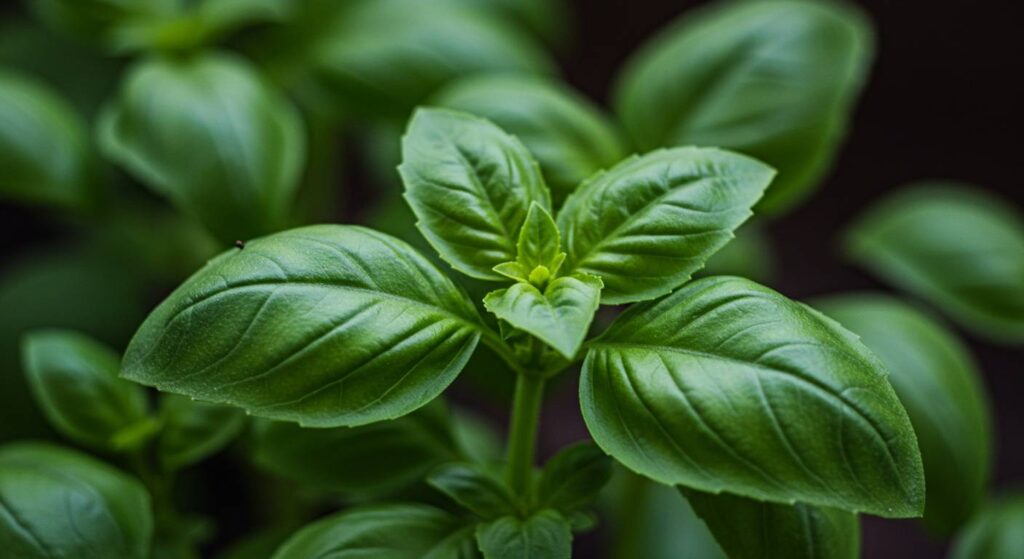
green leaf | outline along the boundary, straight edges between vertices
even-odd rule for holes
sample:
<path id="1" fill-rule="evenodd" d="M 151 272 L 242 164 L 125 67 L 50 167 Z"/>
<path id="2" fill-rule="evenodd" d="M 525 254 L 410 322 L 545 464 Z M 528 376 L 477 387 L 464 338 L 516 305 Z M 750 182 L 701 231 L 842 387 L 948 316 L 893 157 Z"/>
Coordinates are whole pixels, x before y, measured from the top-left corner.
<path id="1" fill-rule="evenodd" d="M 650 41 L 626 66 L 617 83 L 615 105 L 625 127 L 641 150 L 690 144 L 718 146 L 750 155 L 777 168 L 780 174 L 759 208 L 775 213 L 788 209 L 806 197 L 827 171 L 843 137 L 872 58 L 873 38 L 870 23 L 856 8 L 843 2 L 776 1 L 719 3 L 687 15 Z"/>
<path id="2" fill-rule="evenodd" d="M 307 559 L 315 557 L 357 557 L 361 559 L 470 559 L 478 557 L 472 539 L 472 527 L 449 513 L 427 505 L 409 504 L 389 504 L 355 508 L 314 522 L 296 533 L 274 554 L 273 559 Z"/>
<path id="3" fill-rule="evenodd" d="M 969 525 L 959 534 L 949 555 L 950 559 L 1014 559 L 1024 554 L 1024 495 L 1018 492 L 992 503 L 973 519 Z"/>
<path id="4" fill-rule="evenodd" d="M 330 429 L 316 429 L 304 428 L 292 423 L 261 420 L 254 423 L 251 444 L 253 461 L 259 466 L 274 474 L 297 482 L 331 490 L 355 497 L 374 497 L 404 488 L 423 479 L 430 470 L 442 462 L 458 459 L 459 455 L 452 431 L 451 421 L 441 404 L 432 404 L 392 421 L 384 421 L 358 427 L 341 427 Z"/>
<path id="5" fill-rule="evenodd" d="M 111 557 L 130 559 L 148 559 L 153 529 L 149 495 L 137 480 L 97 460 L 77 452 L 41 443 L 15 443 L 0 448 L 0 538 L 5 556 L 23 559 L 50 559 L 56 557 L 73 557 L 77 559 L 105 559 Z"/>
<path id="6" fill-rule="evenodd" d="M 926 315 L 908 305 L 886 296 L 863 294 L 831 297 L 815 301 L 814 305 L 861 337 L 863 341 L 882 361 L 891 374 L 889 379 L 907 410 L 919 442 L 927 484 L 924 523 L 935 533 L 950 534 L 968 520 L 981 504 L 989 478 L 993 443 L 993 437 L 989 407 L 979 371 L 967 349 L 954 335 Z"/>
<path id="7" fill-rule="evenodd" d="M 161 396 L 161 411 L 162 428 L 157 445 L 157 451 L 163 467 L 168 470 L 175 470 L 195 464 L 214 454 L 222 449 L 240 434 L 246 423 L 246 416 L 238 409 L 196 401 L 189 398 L 172 394 L 166 394 Z"/>
<path id="8" fill-rule="evenodd" d="M 609 119 L 599 108 L 581 95 L 557 81 L 538 76 L 522 75 L 484 75 L 460 80 L 445 89 L 433 100 L 435 104 L 474 114 L 492 121 L 503 129 L 519 138 L 536 158 L 552 191 L 556 207 L 587 178 L 599 170 L 609 168 L 627 156 L 626 149 Z"/>
<path id="9" fill-rule="evenodd" d="M 0 190 L 0 199 L 51 205 L 61 208 L 80 211 L 92 208 L 96 204 L 87 134 L 82 120 L 67 103 L 46 86 L 20 74 L 0 69 Z"/>
<path id="10" fill-rule="evenodd" d="M 750 158 L 715 149 L 695 148 L 675 148 L 628 159 L 607 172 L 595 175 L 570 196 L 558 215 L 558 223 L 568 255 L 564 268 L 566 274 L 579 271 L 599 276 L 604 282 L 602 304 L 619 304 L 650 299 L 666 294 L 685 282 L 712 255 L 732 238 L 734 230 L 750 216 L 752 207 L 774 176 L 772 169 Z"/>
<path id="11" fill-rule="evenodd" d="M 568 359 L 572 360 L 585 338 L 599 303 L 602 283 L 598 277 L 585 274 L 576 274 L 572 276 L 560 277 L 548 283 L 543 292 L 533 285 L 526 283 L 517 283 L 508 288 L 489 293 L 484 299 L 485 307 L 500 319 L 542 340 Z"/>
<path id="12" fill-rule="evenodd" d="M 476 531 L 477 544 L 485 559 L 568 559 L 571 554 L 572 533 L 570 524 L 563 516 L 552 510 L 542 510 L 525 519 L 514 516 L 506 516 L 479 526 Z"/>
<path id="13" fill-rule="evenodd" d="M 301 118 L 287 100 L 264 81 L 252 66 L 241 58 L 222 53 L 210 53 L 181 58 L 152 58 L 139 63 L 127 74 L 118 98 L 104 111 L 98 126 L 100 144 L 107 156 L 128 170 L 156 192 L 170 199 L 179 209 L 197 217 L 225 245 L 237 239 L 245 239 L 281 228 L 289 211 L 305 156 L 305 137 Z"/>
<path id="14" fill-rule="evenodd" d="M 860 526 L 856 514 L 834 509 L 816 507 L 799 503 L 792 505 L 768 503 L 726 494 L 716 495 L 684 489 L 683 494 L 701 519 L 705 522 L 731 559 L 857 559 L 860 555 Z"/>
<path id="15" fill-rule="evenodd" d="M 480 340 L 480 317 L 463 292 L 413 249 L 397 239 L 356 226 L 321 225 L 299 228 L 260 238 L 216 257 L 169 296 L 143 323 L 126 351 L 121 375 L 137 382 L 206 401 L 241 406 L 254 415 L 320 427 L 353 426 L 398 417 L 419 408 L 441 393 L 459 373 Z"/>
<path id="16" fill-rule="evenodd" d="M 123 430 L 145 419 L 147 415 L 146 394 L 141 387 L 118 378 L 120 356 L 107 347 L 85 336 L 72 331 L 49 330 L 33 332 L 25 336 L 22 347 L 23 366 L 36 401 L 52 425 L 65 436 L 78 443 L 102 450 L 116 449 L 115 436 Z"/>
<path id="17" fill-rule="evenodd" d="M 1018 345 L 1024 343 L 1024 215 L 1010 202 L 975 187 L 950 183 L 920 183 L 906 187 L 884 199 L 862 216 L 846 233 L 846 247 L 850 258 L 893 284 L 930 302 L 973 331 L 996 341 Z"/>
<path id="18" fill-rule="evenodd" d="M 69 35 L 91 44 L 111 48 L 117 45 L 117 33 L 121 27 L 144 21 L 150 21 L 173 16 L 179 8 L 180 0 L 28 0 L 35 17 L 54 30 Z"/>
<path id="19" fill-rule="evenodd" d="M 770 283 L 776 274 L 774 259 L 774 250 L 769 236 L 757 221 L 747 221 L 736 233 L 736 237 L 706 262 L 706 266 L 693 275 L 697 277 L 707 277 L 721 275 L 739 276 L 761 283 Z"/>
<path id="20" fill-rule="evenodd" d="M 536 202 L 532 202 L 518 237 L 516 262 L 532 274 L 539 267 L 544 267 L 552 277 L 556 273 L 565 255 L 560 250 L 561 240 L 557 226 L 548 211 Z"/>
<path id="21" fill-rule="evenodd" d="M 883 365 L 850 333 L 816 311 L 745 279 L 726 277 L 699 279 L 663 299 L 632 307 L 590 346 L 579 385 L 583 416 L 596 442 L 608 453 L 633 470 L 662 483 L 686 486 L 713 494 L 724 491 L 761 500 L 789 503 L 796 501 L 889 517 L 919 516 L 924 506 L 924 484 L 921 461 L 911 423 L 888 381 Z"/>
<path id="22" fill-rule="evenodd" d="M 543 469 L 536 489 L 537 499 L 541 506 L 555 509 L 564 512 L 571 512 L 587 506 L 592 502 L 610 478 L 612 473 L 612 460 L 595 445 L 590 443 L 580 443 L 564 449 L 549 460 Z"/>
<path id="23" fill-rule="evenodd" d="M 497 71 L 519 73 L 553 73 L 554 64 L 535 39 L 489 13 L 448 2 L 433 2 L 430 10 L 424 10 L 418 0 L 362 0 L 354 2 L 329 24 L 329 31 L 315 47 L 312 54 L 317 73 L 343 108 L 357 115 L 388 115 L 404 119 L 411 109 L 421 103 L 446 83 L 460 76 L 485 71 Z"/>
<path id="24" fill-rule="evenodd" d="M 455 3 L 490 10 L 519 25 L 527 28 L 557 46 L 562 46 L 571 31 L 566 29 L 569 10 L 565 0 L 451 0 Z"/>
<path id="25" fill-rule="evenodd" d="M 508 489 L 479 466 L 463 463 L 444 464 L 435 469 L 426 480 L 429 484 L 469 511 L 484 519 L 491 519 L 507 514 L 514 514 L 517 507 L 513 496 L 509 493 Z"/>
<path id="26" fill-rule="evenodd" d="M 417 226 L 440 255 L 456 269 L 472 277 L 489 280 L 503 280 L 502 276 L 491 270 L 496 265 L 516 259 L 516 247 L 520 229 L 525 221 L 531 204 L 536 202 L 544 209 L 550 208 L 549 194 L 536 163 L 522 144 L 489 122 L 467 114 L 441 109 L 420 109 L 414 114 L 402 143 L 402 163 L 399 169 L 406 188 L 405 195 L 418 220 Z"/>

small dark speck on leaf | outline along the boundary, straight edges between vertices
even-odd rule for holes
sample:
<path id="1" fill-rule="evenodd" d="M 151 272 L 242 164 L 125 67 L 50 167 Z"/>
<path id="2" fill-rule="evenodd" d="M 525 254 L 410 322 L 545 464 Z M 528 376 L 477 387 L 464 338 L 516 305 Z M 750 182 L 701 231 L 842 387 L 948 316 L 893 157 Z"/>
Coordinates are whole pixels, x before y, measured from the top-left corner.
<path id="1" fill-rule="evenodd" d="M 234 244 L 239 249 L 244 249 L 245 247 L 245 242 L 241 240 L 236 240 Z"/>

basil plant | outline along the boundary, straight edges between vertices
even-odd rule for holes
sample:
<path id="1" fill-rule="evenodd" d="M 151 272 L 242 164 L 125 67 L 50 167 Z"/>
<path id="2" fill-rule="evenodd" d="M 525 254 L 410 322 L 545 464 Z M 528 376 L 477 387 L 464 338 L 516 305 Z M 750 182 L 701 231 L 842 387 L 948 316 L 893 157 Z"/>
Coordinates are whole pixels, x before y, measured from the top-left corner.
<path id="1" fill-rule="evenodd" d="M 403 140 L 400 174 L 419 229 L 442 260 L 457 272 L 494 285 L 479 307 L 438 265 L 400 240 L 365 227 L 329 224 L 301 227 L 245 241 L 210 261 L 170 295 L 143 323 L 124 354 L 122 377 L 191 398 L 243 408 L 251 415 L 318 428 L 352 427 L 396 420 L 429 404 L 449 387 L 482 345 L 517 374 L 505 459 L 497 463 L 452 459 L 427 472 L 426 481 L 433 491 L 412 502 L 373 502 L 319 520 L 288 538 L 274 557 L 287 559 L 358 553 L 360 557 L 565 558 L 571 555 L 573 533 L 594 526 L 593 502 L 612 472 L 613 461 L 661 484 L 678 487 L 731 555 L 855 557 L 859 543 L 858 512 L 886 517 L 920 517 L 924 506 L 923 466 L 912 426 L 880 362 L 853 334 L 814 309 L 746 279 L 714 276 L 688 281 L 707 259 L 727 243 L 771 183 L 776 171 L 753 158 L 714 148 L 679 147 L 633 156 L 585 180 L 557 207 L 536 162 L 521 142 L 485 119 L 446 109 L 421 108 L 413 115 Z M 553 378 L 581 363 L 578 404 L 594 442 L 570 446 L 538 466 L 535 451 L 545 387 Z M 617 311 L 598 312 L 602 306 L 630 305 L 596 336 L 590 334 Z"/>

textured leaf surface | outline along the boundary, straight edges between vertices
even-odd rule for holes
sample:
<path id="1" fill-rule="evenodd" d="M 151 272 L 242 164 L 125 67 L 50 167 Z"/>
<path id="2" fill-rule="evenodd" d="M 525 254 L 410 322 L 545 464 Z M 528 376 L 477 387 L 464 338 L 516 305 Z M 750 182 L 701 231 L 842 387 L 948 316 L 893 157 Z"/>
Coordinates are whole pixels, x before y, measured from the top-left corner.
<path id="1" fill-rule="evenodd" d="M 0 448 L 0 543 L 5 557 L 24 559 L 51 559 L 57 557 L 73 557 L 77 559 L 106 559 L 113 557 L 128 559 L 144 559 L 149 557 L 153 529 L 149 495 L 137 480 L 93 458 L 67 449 L 40 443 L 16 443 Z"/>
<path id="2" fill-rule="evenodd" d="M 1024 553 L 1024 495 L 1015 493 L 991 504 L 982 511 L 959 535 L 950 554 L 950 559 L 1011 559 L 1019 557 Z"/>
<path id="3" fill-rule="evenodd" d="M 483 279 L 502 280 L 502 276 L 491 269 L 496 265 L 516 259 L 519 233 L 533 202 L 546 209 L 550 208 L 550 197 L 536 162 L 520 142 L 489 122 L 471 115 L 440 109 L 421 109 L 416 112 L 402 141 L 402 164 L 399 169 L 406 188 L 405 195 L 418 220 L 417 225 L 430 243 L 453 267 L 473 277 Z"/>
<path id="4" fill-rule="evenodd" d="M 723 147 L 753 156 L 777 168 L 780 174 L 760 206 L 769 211 L 781 211 L 804 198 L 828 168 L 842 138 L 855 101 L 866 75 L 873 50 L 871 26 L 863 15 L 843 2 L 784 1 L 724 2 L 684 16 L 649 43 L 626 66 L 617 86 L 615 106 L 628 132 L 641 149 L 693 144 Z"/>
<path id="5" fill-rule="evenodd" d="M 570 524 L 557 512 L 550 510 L 542 510 L 525 519 L 512 516 L 503 517 L 490 523 L 480 525 L 476 533 L 477 542 L 485 559 L 569 559 L 571 552 L 572 534 Z"/>
<path id="6" fill-rule="evenodd" d="M 455 463 L 438 466 L 427 480 L 429 484 L 469 511 L 485 519 L 495 518 L 504 514 L 514 514 L 516 507 L 514 499 L 504 485 L 479 466 L 465 463 Z"/>
<path id="7" fill-rule="evenodd" d="M 163 428 L 158 441 L 157 451 L 164 467 L 170 471 L 192 465 L 199 462 L 221 450 L 236 438 L 245 427 L 246 417 L 241 411 L 235 408 L 207 403 L 172 394 L 163 394 L 161 398 L 161 416 Z"/>
<path id="8" fill-rule="evenodd" d="M 631 469 L 665 484 L 682 485 L 713 493 L 724 491 L 757 499 L 789 503 L 798 501 L 891 517 L 918 516 L 923 509 L 924 487 L 921 461 L 911 423 L 887 379 L 883 366 L 853 335 L 819 313 L 747 280 L 718 276 L 695 281 L 666 298 L 630 308 L 592 345 L 584 364 L 580 386 L 582 413 L 595 440 L 603 449 Z"/>
<path id="9" fill-rule="evenodd" d="M 465 365 L 479 338 L 479 316 L 464 294 L 425 259 L 400 240 L 355 226 L 320 225 L 295 229 L 258 239 L 218 256 L 177 289 L 144 322 L 126 351 L 121 375 L 138 382 L 199 399 L 243 407 L 255 415 L 323 427 L 361 424 L 398 417 L 422 406 L 441 393 Z"/>
<path id="10" fill-rule="evenodd" d="M 195 216 L 225 245 L 233 241 L 271 232 L 281 227 L 289 210 L 305 156 L 305 138 L 302 122 L 294 107 L 259 76 L 255 68 L 243 60 L 226 54 L 205 54 L 181 59 L 159 58 L 147 60 L 134 67 L 125 78 L 119 97 L 104 113 L 99 124 L 99 139 L 105 154 L 184 211 Z"/>
<path id="11" fill-rule="evenodd" d="M 565 274 L 580 271 L 599 276 L 605 282 L 601 303 L 618 304 L 654 298 L 667 293 L 682 284 L 733 236 L 733 231 L 751 215 L 751 208 L 760 197 L 775 174 L 770 168 L 752 159 L 717 149 L 675 148 L 628 159 L 606 172 L 595 175 L 570 196 L 560 211 L 557 219 L 567 257 L 563 269 Z"/>
<path id="12" fill-rule="evenodd" d="M 879 202 L 847 232 L 847 250 L 853 260 L 901 288 L 925 299 L 971 329 L 995 340 L 1019 345 L 1024 343 L 1024 215 L 1008 201 L 966 185 L 939 183 L 922 183 L 907 187 Z"/>
<path id="13" fill-rule="evenodd" d="M 990 472 L 993 436 L 989 409 L 980 374 L 966 347 L 951 333 L 926 315 L 906 304 L 886 296 L 865 294 L 825 298 L 814 302 L 815 306 L 861 337 L 864 343 L 880 358 L 891 373 L 889 379 L 907 410 L 919 442 L 927 484 L 924 523 L 935 532 L 949 534 L 958 528 L 977 510 L 984 496 Z"/>
<path id="14" fill-rule="evenodd" d="M 714 495 L 685 489 L 683 493 L 699 517 L 704 521 L 731 559 L 857 559 L 860 555 L 860 529 L 856 514 L 834 509 L 816 507 L 799 503 L 792 505 L 768 503 L 726 494 Z"/>

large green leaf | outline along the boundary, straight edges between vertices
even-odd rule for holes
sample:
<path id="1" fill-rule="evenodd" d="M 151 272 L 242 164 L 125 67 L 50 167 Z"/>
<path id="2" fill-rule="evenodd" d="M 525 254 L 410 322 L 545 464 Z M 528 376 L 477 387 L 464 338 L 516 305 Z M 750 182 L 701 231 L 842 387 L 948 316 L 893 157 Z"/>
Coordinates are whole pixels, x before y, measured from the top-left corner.
<path id="1" fill-rule="evenodd" d="M 973 519 L 969 525 L 959 534 L 950 554 L 950 559 L 1015 559 L 1024 555 L 1024 495 L 1016 493 L 992 503 Z"/>
<path id="2" fill-rule="evenodd" d="M 97 460 L 70 450 L 39 443 L 18 443 L 0 447 L 0 543 L 5 557 L 24 559 L 51 559 L 57 557 L 72 557 L 76 559 L 107 559 L 113 557 L 128 559 L 145 559 L 149 557 L 153 527 L 149 495 L 137 480 Z"/>
<path id="3" fill-rule="evenodd" d="M 650 42 L 626 66 L 617 86 L 616 107 L 627 129 L 640 149 L 694 144 L 726 147 L 760 159 L 779 169 L 779 175 L 760 207 L 775 212 L 788 208 L 805 197 L 825 173 L 839 145 L 868 68 L 872 52 L 872 31 L 864 16 L 846 3 L 775 0 L 759 2 L 722 2 L 682 18 Z"/>
<path id="4" fill-rule="evenodd" d="M 557 216 L 567 256 L 563 272 L 581 271 L 599 276 L 605 282 L 601 303 L 616 304 L 651 299 L 665 294 L 682 284 L 733 236 L 733 231 L 751 215 L 751 209 L 775 175 L 772 169 L 753 159 L 721 150 L 700 148 L 675 148 L 628 159 L 606 172 L 595 175 L 570 196 Z"/>
<path id="5" fill-rule="evenodd" d="M 726 494 L 714 495 L 686 489 L 683 493 L 697 514 L 707 525 L 719 543 L 732 559 L 858 559 L 860 547 L 860 526 L 856 514 L 834 509 L 821 508 L 798 503 L 791 505 L 768 503 Z"/>
<path id="6" fill-rule="evenodd" d="M 397 239 L 357 226 L 321 225 L 294 229 L 258 239 L 216 257 L 169 296 L 144 322 L 126 351 L 121 375 L 138 382 L 211 402 L 233 404 L 260 416 L 322 427 L 359 425 L 401 416 L 423 406 L 447 387 L 462 369 L 480 338 L 479 316 L 462 291 L 413 249 Z"/>
<path id="7" fill-rule="evenodd" d="M 172 394 L 166 394 L 161 397 L 160 419 L 162 427 L 157 444 L 157 452 L 162 465 L 167 470 L 176 470 L 199 462 L 222 449 L 240 434 L 246 423 L 246 416 L 239 409 L 197 401 L 185 397 Z"/>
<path id="8" fill-rule="evenodd" d="M 476 533 L 477 542 L 484 559 L 569 559 L 571 552 L 572 533 L 570 523 L 557 512 L 549 509 L 537 512 L 526 518 L 507 516 L 479 526 Z"/>
<path id="9" fill-rule="evenodd" d="M 972 330 L 995 340 L 1019 345 L 1024 342 L 1024 216 L 1008 201 L 971 186 L 947 183 L 922 183 L 907 187 L 881 201 L 856 222 L 847 233 L 846 244 L 849 255 L 854 261 L 900 287 L 929 301 Z"/>
<path id="10" fill-rule="evenodd" d="M 313 50 L 312 56 L 319 74 L 337 100 L 347 109 L 360 117 L 375 113 L 403 118 L 412 109 L 450 80 L 459 76 L 483 71 L 534 72 L 550 73 L 554 65 L 534 39 L 489 13 L 461 6 L 454 2 L 433 2 L 427 11 L 418 0 L 354 0 L 338 16 Z"/>
<path id="11" fill-rule="evenodd" d="M 987 400 L 979 373 L 967 349 L 953 335 L 927 316 L 910 306 L 884 295 L 846 295 L 816 300 L 815 306 L 860 336 L 865 344 L 882 360 L 891 374 L 889 379 L 907 410 L 919 441 L 927 484 L 924 523 L 935 532 L 949 534 L 965 523 L 977 509 L 984 497 L 990 470 L 993 434 Z"/>
<path id="12" fill-rule="evenodd" d="M 274 231 L 284 226 L 305 156 L 305 138 L 302 122 L 296 110 L 243 59 L 219 52 L 180 58 L 151 58 L 140 63 L 127 74 L 118 99 L 105 110 L 99 124 L 99 139 L 106 154 L 184 211 L 194 215 L 225 244 Z"/>
<path id="13" fill-rule="evenodd" d="M 627 155 L 626 149 L 608 118 L 591 102 L 559 82 L 538 76 L 522 75 L 486 75 L 457 81 L 440 93 L 434 100 L 436 104 L 471 113 L 488 119 L 520 139 L 537 159 L 558 205 L 587 178 L 599 170 L 611 167 Z"/>
<path id="14" fill-rule="evenodd" d="M 103 450 L 116 448 L 116 435 L 123 430 L 145 420 L 147 415 L 147 401 L 145 391 L 139 386 L 119 378 L 120 356 L 109 348 L 83 335 L 70 331 L 51 330 L 33 332 L 25 337 L 23 344 L 23 365 L 36 401 L 52 425 L 63 434 L 75 442 Z"/>
<path id="15" fill-rule="evenodd" d="M 426 505 L 390 504 L 357 508 L 319 520 L 296 533 L 274 554 L 273 559 L 305 559 L 326 557 L 370 559 L 472 559 L 478 557 L 471 525 L 449 513 Z"/>
<path id="16" fill-rule="evenodd" d="M 817 312 L 750 281 L 737 278 L 717 277 L 697 280 L 664 299 L 632 307 L 590 346 L 580 382 L 582 412 L 595 441 L 607 452 L 633 470 L 665 484 L 682 485 L 713 493 L 724 491 L 761 500 L 789 503 L 796 501 L 889 517 L 919 516 L 925 503 L 921 460 L 911 423 L 888 381 L 883 365 L 849 332 Z"/>
<path id="17" fill-rule="evenodd" d="M 94 206 L 96 194 L 93 183 L 88 141 L 83 122 L 70 106 L 45 85 L 20 74 L 0 69 L 0 198 L 55 206 L 79 211 Z"/>
<path id="18" fill-rule="evenodd" d="M 516 259 L 518 235 L 533 202 L 546 210 L 550 209 L 550 196 L 537 165 L 522 143 L 486 120 L 468 114 L 442 109 L 420 109 L 414 114 L 402 143 L 402 163 L 399 169 L 406 188 L 405 195 L 418 220 L 417 224 L 423 234 L 444 259 L 461 272 L 479 279 L 504 280 L 503 276 L 491 270 L 496 265 Z"/>

